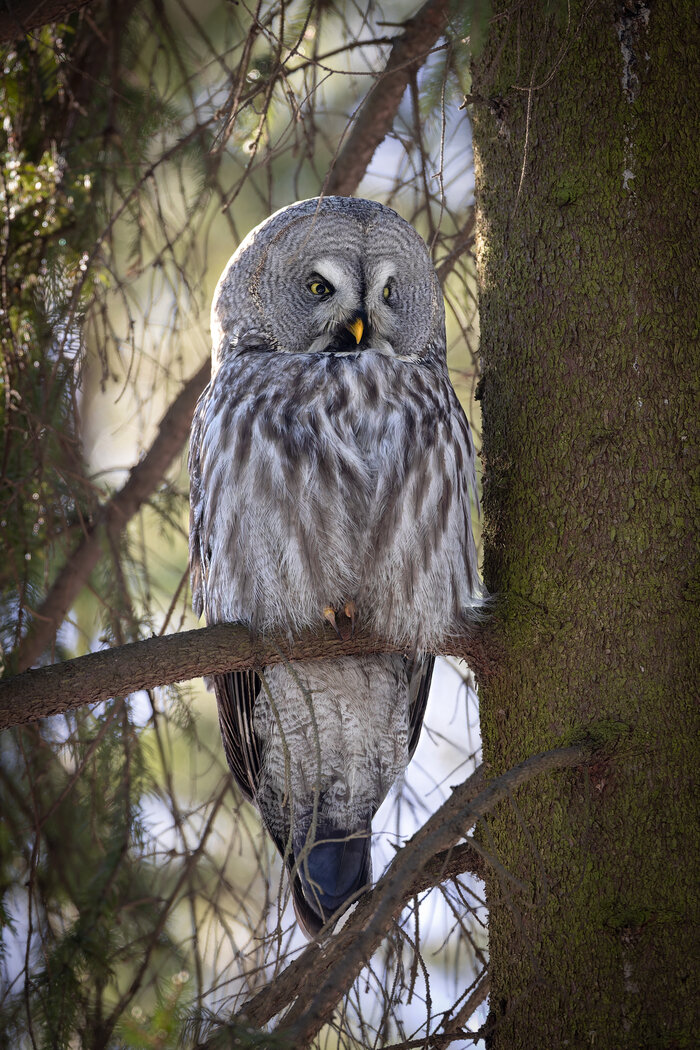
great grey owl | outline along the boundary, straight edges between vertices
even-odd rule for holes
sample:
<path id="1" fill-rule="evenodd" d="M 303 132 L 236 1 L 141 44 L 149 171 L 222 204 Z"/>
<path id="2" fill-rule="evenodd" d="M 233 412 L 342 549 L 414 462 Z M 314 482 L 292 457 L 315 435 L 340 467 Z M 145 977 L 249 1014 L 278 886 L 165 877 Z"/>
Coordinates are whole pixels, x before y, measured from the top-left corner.
<path id="1" fill-rule="evenodd" d="M 279 211 L 249 234 L 227 265 L 217 286 L 212 307 L 212 377 L 195 410 L 190 449 L 191 499 L 190 559 L 194 608 L 210 622 L 242 621 L 258 632 L 315 627 L 338 612 L 405 648 L 407 655 L 373 655 L 278 664 L 255 673 L 237 672 L 213 677 L 223 741 L 231 771 L 246 797 L 256 804 L 289 872 L 297 917 L 309 936 L 351 903 L 370 882 L 370 823 L 383 798 L 406 767 L 418 740 L 433 668 L 432 651 L 475 619 L 482 601 L 471 524 L 471 500 L 476 500 L 473 446 L 469 426 L 447 375 L 443 295 L 424 243 L 414 229 L 389 208 L 366 200 L 332 197 L 301 201 Z"/>

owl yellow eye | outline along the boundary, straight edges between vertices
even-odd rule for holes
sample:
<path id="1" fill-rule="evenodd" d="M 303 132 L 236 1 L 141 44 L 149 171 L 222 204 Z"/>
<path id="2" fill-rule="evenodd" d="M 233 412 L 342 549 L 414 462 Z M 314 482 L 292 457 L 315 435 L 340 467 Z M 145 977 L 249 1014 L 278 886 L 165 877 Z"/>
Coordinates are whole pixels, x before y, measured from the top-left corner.
<path id="1" fill-rule="evenodd" d="M 387 285 L 385 285 L 383 291 L 383 295 L 384 299 L 388 299 L 390 295 L 390 287 L 387 283 Z"/>
<path id="2" fill-rule="evenodd" d="M 321 297 L 326 297 L 332 294 L 333 288 L 322 280 L 314 279 L 308 284 L 308 288 L 314 296 Z"/>

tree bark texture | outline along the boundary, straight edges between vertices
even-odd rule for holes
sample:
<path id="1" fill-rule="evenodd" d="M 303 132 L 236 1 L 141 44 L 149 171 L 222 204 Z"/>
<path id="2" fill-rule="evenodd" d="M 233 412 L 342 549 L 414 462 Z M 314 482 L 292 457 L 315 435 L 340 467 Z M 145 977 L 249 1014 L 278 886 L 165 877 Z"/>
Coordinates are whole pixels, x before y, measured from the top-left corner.
<path id="1" fill-rule="evenodd" d="M 544 1047 L 683 1047 L 692 1045 L 697 1023 L 696 828 L 691 784 L 698 766 L 697 551 L 697 260 L 698 83 L 696 6 L 686 2 L 496 3 L 486 47 L 475 64 L 472 94 L 477 185 L 477 239 L 481 303 L 486 585 L 501 598 L 503 657 L 481 690 L 485 769 L 495 776 L 533 753 L 580 738 L 623 731 L 612 759 L 584 772 L 563 773 L 513 792 L 512 804 L 491 815 L 480 833 L 518 882 L 489 876 L 491 1005 L 489 1044 L 492 1050 Z"/>

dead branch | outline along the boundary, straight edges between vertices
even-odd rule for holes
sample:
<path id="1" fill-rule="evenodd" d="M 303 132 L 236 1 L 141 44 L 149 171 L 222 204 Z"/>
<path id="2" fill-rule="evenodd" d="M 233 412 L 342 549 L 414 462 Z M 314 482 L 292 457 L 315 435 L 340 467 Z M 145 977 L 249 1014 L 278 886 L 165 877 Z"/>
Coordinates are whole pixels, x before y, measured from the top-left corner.
<path id="1" fill-rule="evenodd" d="M 430 51 L 444 31 L 449 7 L 447 0 L 428 0 L 413 17 L 405 23 L 403 33 L 395 39 L 385 69 L 364 101 L 348 137 L 332 167 L 324 187 L 324 193 L 349 196 L 355 193 L 376 150 L 390 130 L 403 95 L 412 74 L 427 57 Z"/>
<path id="2" fill-rule="evenodd" d="M 441 285 L 444 285 L 449 275 L 458 261 L 472 248 L 474 241 L 476 212 L 473 207 L 469 211 L 465 225 L 458 233 L 448 255 L 442 259 L 436 267 L 436 272 Z"/>
<path id="3" fill-rule="evenodd" d="M 41 606 L 33 615 L 32 625 L 20 644 L 13 665 L 19 671 L 24 671 L 38 661 L 43 653 L 53 642 L 57 630 L 100 559 L 104 532 L 116 534 L 149 497 L 186 440 L 195 403 L 210 373 L 207 362 L 186 384 L 164 417 L 156 440 L 144 459 L 133 468 L 126 484 L 102 509 L 97 519 L 86 533 L 57 576 Z M 406 25 L 403 34 L 395 41 L 384 73 L 365 101 L 351 133 L 330 174 L 325 192 L 348 195 L 356 190 L 377 147 L 391 128 L 401 98 L 412 72 L 425 58 L 445 27 L 448 7 L 447 0 L 429 0 Z M 45 12 L 50 4 L 29 4 L 25 7 Z M 64 2 L 54 4 L 57 8 L 69 6 Z"/>
<path id="4" fill-rule="evenodd" d="M 435 1043 L 435 1050 L 440 1044 L 437 1040 L 442 1039 L 455 1039 L 468 1037 L 470 1033 L 465 1033 L 464 1028 L 478 1007 L 485 1001 L 490 991 L 490 973 L 486 967 L 482 971 L 468 991 L 467 997 L 454 1016 L 446 1015 L 441 1025 L 444 1034 L 436 1033 L 432 1036 L 431 1045 Z M 476 1032 L 472 1034 L 474 1038 L 482 1038 L 482 1032 Z"/>
<path id="5" fill-rule="evenodd" d="M 361 928 L 357 929 L 338 955 L 327 950 L 306 976 L 304 989 L 318 989 L 311 1001 L 296 999 L 284 1020 L 284 1030 L 290 1032 L 292 1045 L 306 1047 L 331 1015 L 340 997 L 347 991 L 367 960 L 371 957 L 411 893 L 412 884 L 427 860 L 438 851 L 450 849 L 484 816 L 519 786 L 545 770 L 576 766 L 586 761 L 590 751 L 582 746 L 558 749 L 531 757 L 485 786 L 474 798 L 474 789 L 483 776 L 481 769 L 461 785 L 397 856 L 388 871 L 373 890 L 374 906 Z"/>
<path id="6" fill-rule="evenodd" d="M 136 691 L 184 681 L 207 674 L 262 667 L 288 659 L 332 658 L 363 653 L 400 651 L 396 646 L 357 630 L 352 638 L 342 641 L 329 630 L 322 632 L 308 631 L 291 641 L 285 637 L 253 637 L 244 625 L 222 624 L 201 629 L 153 638 L 93 653 L 68 661 L 31 670 L 0 680 L 0 729 L 34 721 L 87 704 L 127 695 Z M 491 665 L 492 629 L 479 628 L 466 635 L 453 638 L 445 648 L 445 654 L 465 658 L 476 673 L 487 674 Z"/>
<path id="7" fill-rule="evenodd" d="M 207 360 L 185 385 L 166 412 L 160 424 L 158 433 L 149 451 L 132 469 L 124 487 L 104 505 L 94 523 L 84 536 L 59 573 L 40 608 L 34 615 L 32 626 L 20 644 L 16 661 L 17 670 L 22 671 L 30 667 L 53 642 L 57 630 L 100 558 L 104 534 L 116 535 L 123 528 L 155 490 L 173 460 L 183 447 L 188 435 L 195 404 L 210 375 L 210 364 Z"/>

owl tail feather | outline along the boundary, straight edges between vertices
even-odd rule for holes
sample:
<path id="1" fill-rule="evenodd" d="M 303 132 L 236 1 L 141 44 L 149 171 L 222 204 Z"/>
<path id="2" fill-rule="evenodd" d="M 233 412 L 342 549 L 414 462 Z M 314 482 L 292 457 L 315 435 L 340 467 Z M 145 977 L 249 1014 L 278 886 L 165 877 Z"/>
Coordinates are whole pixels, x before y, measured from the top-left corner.
<path id="1" fill-rule="evenodd" d="M 350 832 L 332 827 L 317 827 L 315 840 L 310 849 L 305 845 L 295 858 L 294 867 L 296 871 L 292 880 L 294 906 L 298 921 L 308 937 L 315 937 L 331 917 L 338 918 L 358 897 L 371 881 L 371 827 L 369 823 L 362 830 Z"/>

